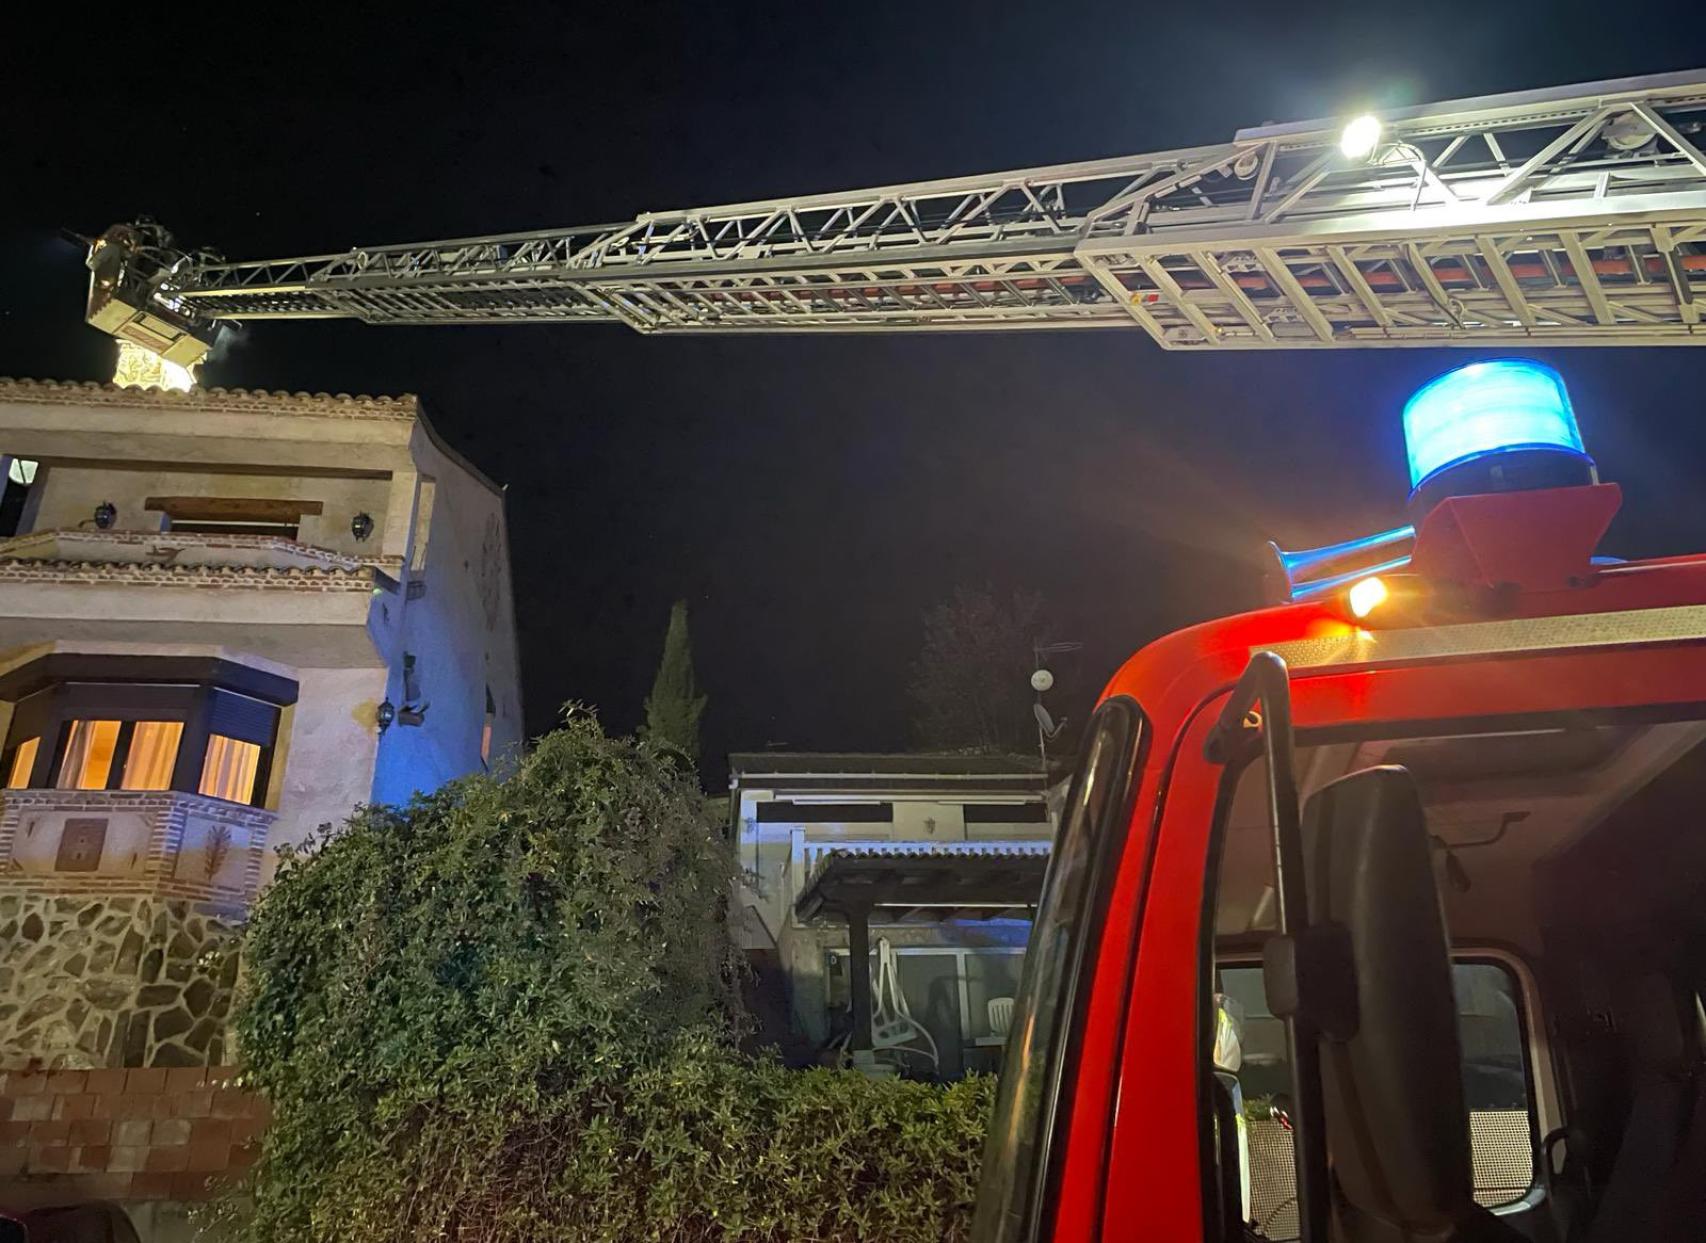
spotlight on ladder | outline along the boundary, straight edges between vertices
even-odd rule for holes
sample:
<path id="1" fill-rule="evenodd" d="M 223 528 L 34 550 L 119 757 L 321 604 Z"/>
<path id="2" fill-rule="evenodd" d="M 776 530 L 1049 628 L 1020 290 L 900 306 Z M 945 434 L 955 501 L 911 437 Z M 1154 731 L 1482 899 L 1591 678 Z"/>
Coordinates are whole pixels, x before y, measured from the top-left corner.
<path id="1" fill-rule="evenodd" d="M 1370 114 L 1364 114 L 1353 119 L 1347 123 L 1341 133 L 1339 148 L 1346 158 L 1353 161 L 1364 161 L 1373 156 L 1379 145 L 1384 130 L 1378 118 Z"/>

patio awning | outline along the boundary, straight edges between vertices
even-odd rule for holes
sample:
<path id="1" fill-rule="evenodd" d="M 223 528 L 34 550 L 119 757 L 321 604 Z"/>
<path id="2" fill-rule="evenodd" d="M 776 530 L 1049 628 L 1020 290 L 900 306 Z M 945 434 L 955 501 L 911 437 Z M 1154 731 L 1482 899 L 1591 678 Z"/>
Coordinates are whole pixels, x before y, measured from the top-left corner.
<path id="1" fill-rule="evenodd" d="M 851 913 L 882 909 L 899 918 L 926 917 L 933 921 L 955 918 L 989 918 L 1008 913 L 1028 913 L 1039 900 L 1051 846 L 1048 841 L 1011 842 L 871 843 L 832 847 L 818 860 L 795 902 L 795 913 L 806 921 L 826 915 L 845 918 Z"/>

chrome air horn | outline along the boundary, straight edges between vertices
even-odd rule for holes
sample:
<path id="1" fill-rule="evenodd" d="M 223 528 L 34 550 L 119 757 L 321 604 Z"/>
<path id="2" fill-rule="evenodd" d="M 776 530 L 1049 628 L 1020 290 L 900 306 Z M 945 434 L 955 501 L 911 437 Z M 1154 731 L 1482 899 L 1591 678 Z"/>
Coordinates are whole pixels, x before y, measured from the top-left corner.
<path id="1" fill-rule="evenodd" d="M 1408 565 L 1415 534 L 1414 526 L 1404 526 L 1377 534 L 1308 550 L 1286 551 L 1271 541 L 1267 547 L 1272 560 L 1269 573 L 1270 593 L 1279 603 L 1304 601 L 1331 593 L 1369 575 L 1393 572 Z"/>

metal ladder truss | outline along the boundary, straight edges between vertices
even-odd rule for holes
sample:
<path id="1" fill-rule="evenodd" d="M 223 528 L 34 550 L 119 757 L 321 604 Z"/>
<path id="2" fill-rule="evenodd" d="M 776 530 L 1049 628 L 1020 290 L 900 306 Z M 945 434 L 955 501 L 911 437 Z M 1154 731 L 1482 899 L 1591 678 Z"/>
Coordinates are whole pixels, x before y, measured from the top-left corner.
<path id="1" fill-rule="evenodd" d="M 1706 300 L 1706 70 L 1424 106 L 1383 115 L 1381 140 L 1365 160 L 1340 151 L 1340 121 L 1246 129 L 1220 145 L 875 189 L 643 215 L 623 224 L 355 249 L 344 254 L 241 264 L 188 255 L 167 269 L 156 295 L 202 320 L 343 317 L 379 323 L 615 322 L 646 332 L 788 332 L 1140 327 L 1169 350 L 1470 344 L 1641 345 L 1706 342 L 1700 311 Z"/>

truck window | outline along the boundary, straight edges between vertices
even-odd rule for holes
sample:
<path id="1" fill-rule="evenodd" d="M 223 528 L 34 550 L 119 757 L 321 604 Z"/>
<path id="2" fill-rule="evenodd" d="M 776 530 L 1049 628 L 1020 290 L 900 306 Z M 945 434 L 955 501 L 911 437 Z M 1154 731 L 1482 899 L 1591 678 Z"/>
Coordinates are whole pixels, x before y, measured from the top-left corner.
<path id="1" fill-rule="evenodd" d="M 1536 1144 L 1551 1124 L 1534 1082 L 1538 1054 L 1530 1036 L 1540 1025 L 1524 1012 L 1529 996 L 1506 955 L 1476 948 L 1497 945 L 1536 946 L 1543 940 L 1539 910 L 1530 897 L 1535 865 L 1603 809 L 1597 786 L 1634 778 L 1628 735 L 1621 729 L 1595 727 L 1393 739 L 1366 739 L 1297 746 L 1295 766 L 1302 797 L 1348 773 L 1380 763 L 1403 763 L 1421 785 L 1454 959 L 1453 975 L 1476 1199 L 1485 1207 L 1528 1213 L 1537 1184 Z M 1268 1008 L 1261 965 L 1262 943 L 1276 930 L 1275 888 L 1264 762 L 1256 760 L 1241 773 L 1226 798 L 1217 876 L 1211 877 L 1213 960 L 1203 979 L 1218 1031 L 1230 1015 L 1238 1037 L 1203 1055 L 1242 1113 L 1240 1187 L 1247 1219 L 1266 1239 L 1297 1239 L 1299 1232 L 1291 1133 L 1271 1107 L 1292 1092 L 1283 1025 Z"/>
<path id="2" fill-rule="evenodd" d="M 1121 697 L 1104 703 L 1092 720 L 1062 816 L 1027 952 L 998 1089 L 997 1105 L 984 1160 L 974 1234 L 980 1243 L 1015 1243 L 1043 1238 L 1042 1204 L 1060 1148 L 1050 1140 L 1064 1134 L 1070 1087 L 1064 1069 L 1072 1064 L 1086 976 L 1093 960 L 1096 935 L 1130 819 L 1145 730 L 1136 703 Z"/>
<path id="3" fill-rule="evenodd" d="M 1505 963 L 1467 958 L 1454 964 L 1453 975 L 1463 1056 L 1463 1079 L 1469 1113 L 1476 1199 L 1487 1208 L 1521 1201 L 1535 1182 L 1534 1151 L 1535 1105 L 1530 1081 L 1521 992 L 1514 974 Z M 1268 1011 L 1259 961 L 1222 963 L 1217 972 L 1217 992 L 1232 1001 L 1232 1011 L 1241 1015 L 1241 1064 L 1236 1072 L 1245 1114 L 1249 1153 L 1250 1217 L 1262 1234 L 1276 1241 L 1298 1237 L 1293 1156 L 1289 1130 L 1274 1116 L 1273 1104 L 1291 1091 L 1282 1022 Z"/>

